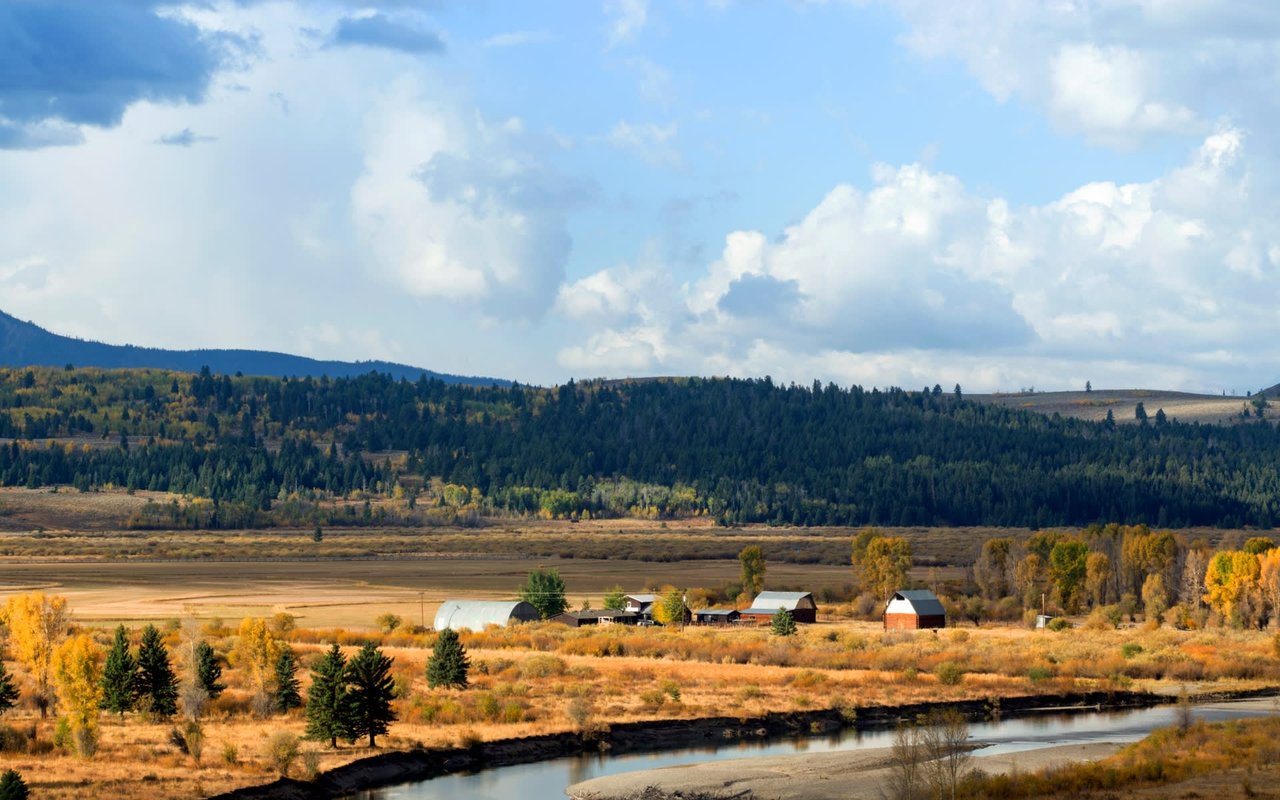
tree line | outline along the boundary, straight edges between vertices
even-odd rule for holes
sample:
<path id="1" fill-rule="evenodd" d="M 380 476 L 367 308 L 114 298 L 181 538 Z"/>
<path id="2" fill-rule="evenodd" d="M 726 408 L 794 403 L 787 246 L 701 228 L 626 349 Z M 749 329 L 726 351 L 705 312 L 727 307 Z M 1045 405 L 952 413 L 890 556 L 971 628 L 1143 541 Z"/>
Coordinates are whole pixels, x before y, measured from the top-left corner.
<path id="1" fill-rule="evenodd" d="M 661 518 L 708 515 L 727 525 L 755 522 L 802 525 L 967 525 L 1051 527 L 1114 521 L 1163 527 L 1272 527 L 1278 520 L 1280 429 L 1267 419 L 1229 427 L 1179 423 L 1162 416 L 1127 426 L 1046 416 L 969 401 L 957 392 L 774 384 L 771 380 L 701 379 L 630 382 L 572 382 L 555 388 L 458 386 L 425 379 L 413 383 L 377 375 L 335 380 L 253 378 L 140 371 L 0 371 L 0 436 L 16 440 L 0 450 L 0 485 L 70 485 L 85 490 L 109 486 L 167 491 L 217 500 L 220 511 L 200 523 L 215 527 L 273 523 L 266 514 L 291 497 L 375 496 L 494 514 L 564 517 L 637 515 Z M 73 444 L 45 443 L 45 438 L 78 436 Z M 90 431 L 109 446 L 84 446 Z"/>

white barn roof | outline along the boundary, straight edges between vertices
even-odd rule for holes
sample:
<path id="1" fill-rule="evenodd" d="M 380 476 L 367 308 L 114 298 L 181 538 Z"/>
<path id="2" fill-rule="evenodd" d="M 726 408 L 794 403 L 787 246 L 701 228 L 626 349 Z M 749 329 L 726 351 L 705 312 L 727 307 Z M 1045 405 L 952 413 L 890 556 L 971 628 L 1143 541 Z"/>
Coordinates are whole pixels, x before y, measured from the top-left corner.
<path id="1" fill-rule="evenodd" d="M 776 611 L 780 609 L 784 609 L 794 612 L 807 597 L 812 602 L 812 595 L 808 592 L 792 592 L 762 591 L 756 596 L 751 605 L 750 611 Z"/>
<path id="2" fill-rule="evenodd" d="M 438 631 L 448 629 L 456 630 L 467 629 L 478 631 L 489 625 L 507 626 L 511 621 L 534 621 L 539 619 L 539 614 L 533 606 L 523 601 L 483 601 L 449 600 L 442 604 L 435 617 L 434 629 Z"/>
<path id="3" fill-rule="evenodd" d="M 928 590 L 903 590 L 895 593 L 885 609 L 885 614 L 913 614 L 919 616 L 945 616 L 945 610 L 941 602 L 934 593 Z"/>

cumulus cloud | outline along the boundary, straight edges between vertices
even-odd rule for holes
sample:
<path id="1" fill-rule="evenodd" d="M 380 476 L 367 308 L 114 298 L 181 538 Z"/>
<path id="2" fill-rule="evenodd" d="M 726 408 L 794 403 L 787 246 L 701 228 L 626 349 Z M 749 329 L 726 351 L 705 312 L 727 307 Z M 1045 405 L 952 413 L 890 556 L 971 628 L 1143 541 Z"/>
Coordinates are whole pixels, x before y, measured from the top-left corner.
<path id="1" fill-rule="evenodd" d="M 634 37 L 648 25 L 649 0 L 606 0 L 605 9 L 611 20 L 609 35 L 610 46 L 615 46 Z"/>
<path id="2" fill-rule="evenodd" d="M 956 178 L 915 165 L 875 168 L 871 190 L 839 185 L 799 222 L 772 241 L 760 231 L 730 233 L 720 257 L 687 283 L 642 279 L 621 266 L 581 279 L 560 292 L 559 312 L 592 323 L 584 343 L 562 349 L 560 363 L 575 369 L 606 365 L 611 354 L 644 370 L 765 374 L 800 380 L 819 376 L 877 384 L 947 380 L 994 388 L 1019 388 L 1051 377 L 1068 383 L 1202 385 L 1208 375 L 1231 386 L 1248 359 L 1228 354 L 1254 352 L 1277 331 L 1273 311 L 1280 299 L 1280 213 L 1273 185 L 1274 165 L 1249 150 L 1244 134 L 1227 126 L 1208 135 L 1182 166 L 1151 182 L 1123 185 L 1101 182 L 1082 186 L 1045 205 L 1015 208 L 999 197 L 985 197 L 964 187 Z"/>
<path id="3" fill-rule="evenodd" d="M 445 44 L 439 34 L 425 27 L 422 21 L 416 17 L 399 15 L 395 16 L 376 12 L 339 19 L 330 36 L 329 41 L 330 46 L 356 46 L 379 47 L 416 55 L 444 52 Z"/>
<path id="4" fill-rule="evenodd" d="M 1225 4 L 1199 1 L 1129 0 L 1105 3 L 1029 3 L 1018 0 L 979 0 L 963 3 L 938 3 L 927 0 L 885 0 L 898 10 L 910 28 L 902 40 L 924 58 L 958 58 L 987 90 L 1001 100 L 1016 97 L 1044 110 L 1061 129 L 1083 133 L 1097 143 L 1127 148 L 1156 133 L 1208 133 L 1220 117 L 1227 116 L 1248 127 L 1261 129 L 1264 123 L 1274 123 L 1280 108 L 1275 93 L 1263 88 L 1272 85 L 1280 57 L 1280 6 L 1265 1 Z"/>
<path id="5" fill-rule="evenodd" d="M 197 134 L 189 127 L 176 132 L 160 136 L 156 141 L 157 144 L 171 146 L 190 147 L 197 143 L 215 141 L 216 137 Z"/>
<path id="6" fill-rule="evenodd" d="M 80 125 L 107 127 L 119 124 L 128 106 L 140 100 L 156 102 L 192 102 L 201 99 L 233 40 L 224 35 L 209 35 L 179 16 L 157 11 L 159 3 L 136 0 L 102 0 L 87 4 L 62 0 L 18 0 L 0 5 L 0 76 L 0 146 L 4 148 L 31 148 L 78 143 Z"/>

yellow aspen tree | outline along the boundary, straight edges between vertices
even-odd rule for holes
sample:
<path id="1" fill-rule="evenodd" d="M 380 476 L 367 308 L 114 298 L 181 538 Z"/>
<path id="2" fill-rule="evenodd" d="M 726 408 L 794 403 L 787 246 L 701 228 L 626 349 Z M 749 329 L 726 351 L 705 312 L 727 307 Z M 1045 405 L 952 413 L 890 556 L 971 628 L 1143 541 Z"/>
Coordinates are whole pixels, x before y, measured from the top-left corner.
<path id="1" fill-rule="evenodd" d="M 1226 620 L 1233 623 L 1244 622 L 1239 616 L 1241 602 L 1247 592 L 1256 588 L 1259 575 L 1259 557 L 1243 551 L 1226 551 L 1215 554 L 1209 563 L 1205 578 L 1205 601 Z"/>
<path id="2" fill-rule="evenodd" d="M 1271 549 L 1259 556 L 1259 584 L 1268 607 L 1272 627 L 1280 627 L 1280 549 Z"/>
<path id="3" fill-rule="evenodd" d="M 89 634 L 81 633 L 63 641 L 53 655 L 54 675 L 60 708 L 70 724 L 77 751 L 83 757 L 91 757 L 96 750 L 98 722 L 104 693 L 102 685 L 102 651 Z"/>
<path id="4" fill-rule="evenodd" d="M 267 620 L 259 618 L 245 618 L 239 626 L 237 641 L 234 649 L 237 665 L 249 678 L 251 684 L 257 692 L 265 693 L 273 674 L 274 666 L 281 652 L 281 644 L 272 631 L 271 624 Z"/>
<path id="5" fill-rule="evenodd" d="M 65 638 L 68 626 L 67 600 L 60 596 L 46 596 L 41 591 L 10 597 L 3 611 L 3 619 L 8 629 L 13 654 L 27 669 L 35 685 L 34 698 L 44 717 L 51 699 L 51 684 L 54 652 L 59 643 Z"/>

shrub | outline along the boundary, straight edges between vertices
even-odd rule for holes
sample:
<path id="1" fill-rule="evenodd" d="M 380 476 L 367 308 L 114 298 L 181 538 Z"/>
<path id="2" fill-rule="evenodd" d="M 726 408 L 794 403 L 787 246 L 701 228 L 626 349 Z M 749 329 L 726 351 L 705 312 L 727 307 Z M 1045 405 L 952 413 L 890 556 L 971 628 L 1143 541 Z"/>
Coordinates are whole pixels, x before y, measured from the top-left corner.
<path id="1" fill-rule="evenodd" d="M 1144 649 L 1140 644 L 1132 642 L 1122 644 L 1121 651 L 1122 656 L 1126 659 L 1130 659 L 1143 652 L 1144 652 Z"/>
<path id="2" fill-rule="evenodd" d="M 231 742 L 226 742 L 223 746 L 221 754 L 223 763 L 228 766 L 236 766 L 239 762 L 239 754 L 237 746 Z"/>
<path id="3" fill-rule="evenodd" d="M 288 731 L 277 731 L 268 738 L 265 748 L 265 754 L 267 762 L 282 777 L 288 777 L 294 763 L 299 755 L 299 740 L 296 735 Z"/>
<path id="4" fill-rule="evenodd" d="M 643 693 L 639 696 L 641 703 L 650 710 L 656 710 L 664 704 L 667 698 L 666 694 L 660 690 L 651 690 Z"/>
<path id="5" fill-rule="evenodd" d="M 965 670 L 958 664 L 951 661 L 940 663 L 935 669 L 935 675 L 940 682 L 945 685 L 958 685 L 964 680 Z"/>
<path id="6" fill-rule="evenodd" d="M 1034 666 L 1027 670 L 1027 678 L 1034 684 L 1038 684 L 1043 683 L 1049 680 L 1053 677 L 1053 673 L 1049 668 L 1042 666 Z"/>
<path id="7" fill-rule="evenodd" d="M 556 656 L 548 655 L 536 655 L 525 660 L 521 666 L 521 675 L 525 678 L 543 678 L 561 675 L 565 672 L 565 662 Z"/>
<path id="8" fill-rule="evenodd" d="M 1056 617 L 1047 624 L 1050 631 L 1061 632 L 1070 629 L 1072 626 L 1070 622 L 1066 619 L 1061 617 Z"/>
<path id="9" fill-rule="evenodd" d="M 302 780 L 309 782 L 313 782 L 319 777 L 320 771 L 320 752 L 314 749 L 308 749 L 301 754 L 302 764 Z"/>

